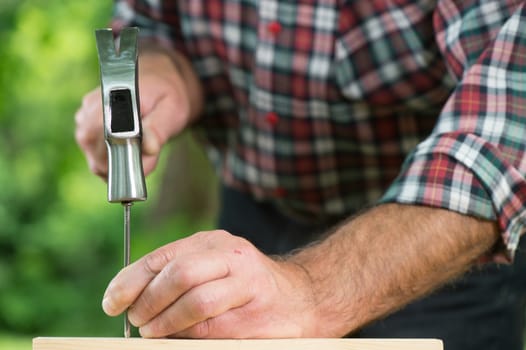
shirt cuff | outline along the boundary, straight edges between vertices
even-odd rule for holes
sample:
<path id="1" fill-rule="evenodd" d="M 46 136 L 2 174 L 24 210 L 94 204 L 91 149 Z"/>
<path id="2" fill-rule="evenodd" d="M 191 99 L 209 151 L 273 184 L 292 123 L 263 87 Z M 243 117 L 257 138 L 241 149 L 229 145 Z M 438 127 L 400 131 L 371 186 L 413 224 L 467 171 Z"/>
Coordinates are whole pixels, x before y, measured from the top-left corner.
<path id="1" fill-rule="evenodd" d="M 497 249 L 491 257 L 493 261 L 512 261 L 521 235 L 526 231 L 526 181 L 516 168 L 506 162 L 500 151 L 491 144 L 475 135 L 457 132 L 432 136 L 422 143 L 406 161 L 400 174 L 381 199 L 381 203 L 393 202 L 438 207 L 489 220 L 496 220 L 501 231 L 504 249 Z"/>

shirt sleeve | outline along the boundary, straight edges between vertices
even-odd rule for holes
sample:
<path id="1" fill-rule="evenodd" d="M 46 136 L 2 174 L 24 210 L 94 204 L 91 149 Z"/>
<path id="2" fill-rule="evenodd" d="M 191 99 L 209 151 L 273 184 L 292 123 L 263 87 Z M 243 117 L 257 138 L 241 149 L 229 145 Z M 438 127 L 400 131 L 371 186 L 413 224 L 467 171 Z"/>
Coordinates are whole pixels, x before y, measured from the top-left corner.
<path id="1" fill-rule="evenodd" d="M 164 0 L 154 1 L 140 0 L 136 1 L 122 0 L 116 0 L 114 3 L 113 16 L 111 26 L 117 35 L 123 27 L 137 27 L 140 29 L 139 34 L 140 38 L 156 42 L 164 46 L 176 49 L 180 53 L 187 54 L 187 52 L 182 35 L 180 18 L 178 14 L 177 1 L 168 1 Z"/>
<path id="2" fill-rule="evenodd" d="M 426 205 L 444 208 L 497 222 L 502 233 L 502 249 L 497 250 L 493 256 L 494 261 L 512 261 L 520 237 L 526 230 L 526 66 L 526 14 L 523 1 L 487 1 L 439 0 L 434 15 L 434 22 L 437 42 L 451 73 L 457 81 L 457 86 L 448 100 L 431 135 L 419 145 L 406 160 L 399 176 L 384 195 L 380 202 L 394 202 Z"/>

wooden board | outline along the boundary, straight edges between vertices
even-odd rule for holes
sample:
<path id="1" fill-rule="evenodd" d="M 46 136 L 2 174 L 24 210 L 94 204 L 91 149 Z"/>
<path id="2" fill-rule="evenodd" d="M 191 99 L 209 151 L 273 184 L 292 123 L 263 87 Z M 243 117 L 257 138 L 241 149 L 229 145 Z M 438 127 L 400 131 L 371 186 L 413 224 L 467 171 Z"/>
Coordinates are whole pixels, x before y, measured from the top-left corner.
<path id="1" fill-rule="evenodd" d="M 33 338 L 33 350 L 325 350 L 443 350 L 442 340 L 434 339 L 276 339 L 246 340 L 200 340 L 178 339 L 106 338 L 43 338 Z"/>

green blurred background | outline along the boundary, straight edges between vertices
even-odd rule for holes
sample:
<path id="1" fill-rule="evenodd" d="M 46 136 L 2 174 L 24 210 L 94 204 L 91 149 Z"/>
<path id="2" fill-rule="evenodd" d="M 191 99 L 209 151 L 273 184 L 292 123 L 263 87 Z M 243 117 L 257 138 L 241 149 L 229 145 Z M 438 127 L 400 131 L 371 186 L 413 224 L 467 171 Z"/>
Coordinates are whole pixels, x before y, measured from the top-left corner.
<path id="1" fill-rule="evenodd" d="M 98 84 L 98 65 L 93 31 L 97 28 L 105 27 L 110 19 L 112 2 L 108 0 L 69 1 L 63 0 L 0 0 L 0 349 L 30 349 L 33 336 L 122 336 L 122 318 L 108 318 L 100 309 L 101 297 L 107 283 L 122 265 L 122 207 L 106 202 L 106 184 L 88 171 L 85 160 L 74 139 L 74 115 L 83 95 Z M 164 150 L 159 168 L 148 180 L 149 200 L 132 207 L 132 258 L 136 258 L 161 245 L 198 230 L 211 228 L 216 206 L 215 181 L 202 152 L 186 134 Z M 196 169 L 190 177 L 188 168 Z"/>

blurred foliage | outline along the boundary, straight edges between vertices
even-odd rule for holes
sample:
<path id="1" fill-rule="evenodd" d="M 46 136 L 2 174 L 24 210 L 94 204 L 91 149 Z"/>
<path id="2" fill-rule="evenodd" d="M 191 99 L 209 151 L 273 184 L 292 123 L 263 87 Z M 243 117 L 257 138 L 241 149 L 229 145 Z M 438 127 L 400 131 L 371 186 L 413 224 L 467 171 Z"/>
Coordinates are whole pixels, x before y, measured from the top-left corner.
<path id="1" fill-rule="evenodd" d="M 1 333 L 54 336 L 120 336 L 122 332 L 122 318 L 112 319 L 103 314 L 100 307 L 101 296 L 107 283 L 120 268 L 122 261 L 122 209 L 120 205 L 106 203 L 106 184 L 88 171 L 84 158 L 74 140 L 74 114 L 84 94 L 98 84 L 98 66 L 93 30 L 107 25 L 111 11 L 111 1 L 19 0 L 1 0 L 0 5 L 0 124 L 0 329 Z M 156 189 L 161 186 L 162 176 L 157 173 L 148 182 L 149 200 L 132 207 L 132 257 L 136 258 L 164 243 L 206 227 L 210 220 L 191 220 L 182 209 L 175 215 L 154 224 L 148 219 L 155 207 Z"/>
<path id="2" fill-rule="evenodd" d="M 17 350 L 32 350 L 32 340 L 27 337 L 17 337 L 10 335 L 5 335 L 0 333 L 0 349 Z"/>

